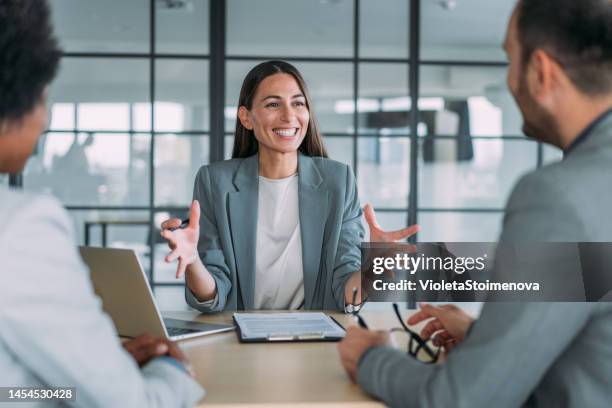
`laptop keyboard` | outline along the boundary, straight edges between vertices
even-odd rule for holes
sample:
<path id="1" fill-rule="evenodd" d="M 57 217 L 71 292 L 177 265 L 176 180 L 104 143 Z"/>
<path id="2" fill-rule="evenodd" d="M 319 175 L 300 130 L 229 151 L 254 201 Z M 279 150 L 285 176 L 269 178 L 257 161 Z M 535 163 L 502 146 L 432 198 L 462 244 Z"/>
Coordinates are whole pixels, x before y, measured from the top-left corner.
<path id="1" fill-rule="evenodd" d="M 167 327 L 167 329 L 169 336 L 178 336 L 186 334 L 190 334 L 196 332 L 196 330 L 173 327 Z"/>

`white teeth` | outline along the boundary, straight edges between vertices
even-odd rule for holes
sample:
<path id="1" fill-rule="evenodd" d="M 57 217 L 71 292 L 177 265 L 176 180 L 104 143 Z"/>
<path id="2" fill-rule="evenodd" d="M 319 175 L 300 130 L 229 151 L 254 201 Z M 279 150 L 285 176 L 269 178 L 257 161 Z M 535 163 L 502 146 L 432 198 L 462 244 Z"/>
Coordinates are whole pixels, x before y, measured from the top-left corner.
<path id="1" fill-rule="evenodd" d="M 282 137 L 290 137 L 294 136 L 297 132 L 297 128 L 293 128 L 291 129 L 276 129 L 275 128 L 274 133 Z"/>

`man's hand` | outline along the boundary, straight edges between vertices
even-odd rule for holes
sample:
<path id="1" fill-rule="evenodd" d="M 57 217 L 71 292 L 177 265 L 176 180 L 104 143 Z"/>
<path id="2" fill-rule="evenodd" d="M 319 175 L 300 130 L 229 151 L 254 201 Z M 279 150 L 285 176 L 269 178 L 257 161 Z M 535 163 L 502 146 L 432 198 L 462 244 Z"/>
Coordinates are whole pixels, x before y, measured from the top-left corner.
<path id="1" fill-rule="evenodd" d="M 385 331 L 372 331 L 353 326 L 348 328 L 345 337 L 337 346 L 342 364 L 352 381 L 356 383 L 358 364 L 363 355 L 369 348 L 377 346 L 390 346 L 391 344 L 389 333 Z"/>
<path id="2" fill-rule="evenodd" d="M 188 373 L 193 377 L 195 376 L 192 366 L 187 358 L 177 344 L 169 340 L 161 338 L 157 338 L 149 334 L 145 334 L 122 343 L 122 345 L 141 367 L 145 365 L 154 358 L 161 356 L 166 355 L 175 359 L 182 364 Z"/>
<path id="3" fill-rule="evenodd" d="M 139 366 L 142 366 L 148 363 L 153 358 L 167 354 L 169 350 L 165 339 L 157 338 L 147 334 L 133 338 L 133 339 L 123 342 L 122 345 L 128 353 L 130 353 Z"/>
<path id="4" fill-rule="evenodd" d="M 458 344 L 463 341 L 470 327 L 475 319 L 470 316 L 459 308 L 453 305 L 443 305 L 438 307 L 423 303 L 420 306 L 421 310 L 410 317 L 407 322 L 410 326 L 416 324 L 428 319 L 432 319 L 424 326 L 420 334 L 423 340 L 427 341 L 435 334 L 434 341 L 434 345 L 444 347 L 445 351 L 449 352 Z"/>

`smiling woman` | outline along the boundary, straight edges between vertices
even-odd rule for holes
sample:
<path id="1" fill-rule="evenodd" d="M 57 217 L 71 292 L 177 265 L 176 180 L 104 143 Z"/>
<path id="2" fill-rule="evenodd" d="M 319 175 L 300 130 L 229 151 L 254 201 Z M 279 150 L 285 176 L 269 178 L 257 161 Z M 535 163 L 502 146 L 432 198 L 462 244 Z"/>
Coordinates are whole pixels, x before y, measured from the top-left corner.
<path id="1" fill-rule="evenodd" d="M 360 244 L 365 237 L 361 220 L 362 212 L 352 171 L 347 165 L 328 159 L 305 82 L 295 67 L 283 61 L 268 61 L 256 66 L 247 75 L 241 88 L 232 160 L 202 166 L 196 178 L 189 225 L 182 229 L 179 219 L 166 220 L 162 225 L 162 236 L 168 240 L 172 251 L 166 258 L 167 263 L 178 259 L 177 277 L 186 274 L 186 298 L 189 305 L 203 312 L 243 309 L 344 309 L 353 302 L 353 288 L 359 288 L 356 300 L 360 302 Z M 416 232 L 416 227 L 394 232 L 383 232 L 376 223 L 372 209 L 368 209 L 366 215 L 372 240 L 385 241 L 400 240 Z"/>

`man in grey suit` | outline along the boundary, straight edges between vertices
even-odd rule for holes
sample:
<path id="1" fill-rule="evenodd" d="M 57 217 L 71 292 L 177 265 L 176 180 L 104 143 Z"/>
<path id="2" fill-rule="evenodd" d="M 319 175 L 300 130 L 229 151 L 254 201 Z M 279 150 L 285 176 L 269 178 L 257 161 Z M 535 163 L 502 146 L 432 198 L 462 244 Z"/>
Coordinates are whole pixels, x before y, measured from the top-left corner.
<path id="1" fill-rule="evenodd" d="M 437 340 L 449 353 L 444 364 L 426 365 L 387 346 L 388 338 L 384 333 L 351 328 L 339 348 L 342 362 L 350 376 L 369 392 L 392 406 L 475 407 L 543 406 L 548 407 L 608 407 L 612 398 L 612 304 L 608 303 L 485 303 L 479 319 L 475 321 L 456 307 L 426 305 L 409 320 L 409 325 L 428 320 L 420 335 L 425 339 L 438 332 Z M 612 242 L 612 41 L 612 0 L 521 0 L 512 15 L 504 46 L 510 59 L 508 84 L 524 116 L 524 131 L 528 136 L 564 149 L 565 157 L 561 162 L 547 166 L 523 177 L 513 191 L 506 208 L 500 245 L 519 242 Z"/>
<path id="2" fill-rule="evenodd" d="M 55 387 L 75 387 L 75 398 L 71 404 L 87 407 L 190 407 L 202 398 L 204 391 L 194 379 L 188 362 L 176 344 L 165 340 L 143 335 L 121 345 L 110 319 L 102 310 L 100 301 L 94 294 L 87 270 L 77 253 L 70 221 L 60 204 L 52 198 L 12 191 L 0 186 L 0 215 L 3 224 L 0 230 L 0 387 L 51 389 Z M 50 26 L 48 6 L 44 0 L 3 0 L 0 4 L 0 173 L 20 172 L 47 123 L 46 87 L 56 74 L 60 54 Z M 38 400 L 28 406 L 49 406 L 63 401 Z M 2 399 L 10 396 L 0 391 Z"/>

